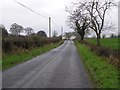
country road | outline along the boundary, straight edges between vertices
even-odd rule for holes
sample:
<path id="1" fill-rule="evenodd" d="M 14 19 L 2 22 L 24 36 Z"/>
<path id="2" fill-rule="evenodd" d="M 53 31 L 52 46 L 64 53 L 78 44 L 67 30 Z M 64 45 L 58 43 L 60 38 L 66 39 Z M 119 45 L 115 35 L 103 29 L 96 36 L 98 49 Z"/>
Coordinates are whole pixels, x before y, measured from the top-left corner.
<path id="1" fill-rule="evenodd" d="M 80 59 L 79 55 L 73 41 L 65 41 L 62 45 L 46 53 L 36 57 L 30 60 L 16 66 L 6 70 L 2 72 L 2 84 L 3 88 L 89 88 L 91 87 L 91 83 L 89 79 L 86 71 L 84 67 L 83 63 Z"/>

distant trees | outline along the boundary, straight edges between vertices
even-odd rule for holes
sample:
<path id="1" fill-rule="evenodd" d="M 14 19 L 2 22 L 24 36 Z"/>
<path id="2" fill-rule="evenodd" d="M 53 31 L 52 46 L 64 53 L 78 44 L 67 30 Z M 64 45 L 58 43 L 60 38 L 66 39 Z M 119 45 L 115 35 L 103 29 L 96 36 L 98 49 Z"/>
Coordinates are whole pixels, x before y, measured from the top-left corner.
<path id="1" fill-rule="evenodd" d="M 37 34 L 38 35 L 43 37 L 47 37 L 47 35 L 44 31 L 40 30 L 42 31 L 38 31 Z"/>
<path id="2" fill-rule="evenodd" d="M 25 28 L 22 26 L 16 23 L 13 23 L 11 26 L 9 32 L 11 33 L 9 35 L 11 36 L 15 35 L 16 36 L 20 36 L 21 33 L 26 34 L 28 36 L 36 36 L 37 35 L 43 37 L 47 37 L 47 34 L 43 31 L 42 30 L 37 32 L 38 33 L 35 33 L 33 28 L 29 27 Z M 2 34 L 4 37 L 8 36 L 8 33 L 6 29 L 5 30 L 5 26 L 1 24 L 0 26 L 0 30 Z"/>
<path id="3" fill-rule="evenodd" d="M 28 27 L 24 29 L 26 34 L 29 36 L 33 34 L 34 32 L 34 30 L 32 28 Z"/>
<path id="4" fill-rule="evenodd" d="M 100 42 L 101 34 L 104 29 L 105 25 L 105 20 L 106 12 L 114 6 L 115 6 L 115 3 L 114 2 L 109 0 L 105 0 L 101 2 L 100 0 L 93 0 L 89 2 L 80 2 L 75 4 L 76 6 L 76 10 L 73 10 L 73 12 L 70 12 L 70 19 L 69 17 L 70 22 L 72 22 L 75 26 L 77 31 L 81 36 L 81 37 L 83 37 L 85 32 L 84 31 L 88 28 L 92 29 L 96 34 L 97 38 L 97 45 L 100 46 Z M 82 41 L 83 39 L 81 38 L 81 39 Z"/>
<path id="5" fill-rule="evenodd" d="M 8 35 L 8 33 L 4 25 L 0 25 L 0 30 L 2 30 L 2 31 L 1 34 L 2 32 L 2 37 L 7 37 Z"/>
<path id="6" fill-rule="evenodd" d="M 22 31 L 23 33 L 24 28 L 22 26 L 15 23 L 13 24 L 12 24 L 9 31 L 10 31 L 12 35 L 14 35 L 19 36 Z"/>

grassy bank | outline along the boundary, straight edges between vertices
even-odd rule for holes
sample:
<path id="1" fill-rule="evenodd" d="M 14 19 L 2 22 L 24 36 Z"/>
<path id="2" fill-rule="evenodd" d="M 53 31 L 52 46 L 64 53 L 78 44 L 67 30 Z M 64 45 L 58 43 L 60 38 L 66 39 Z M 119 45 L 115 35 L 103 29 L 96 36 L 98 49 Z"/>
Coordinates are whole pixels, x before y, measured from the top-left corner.
<path id="1" fill-rule="evenodd" d="M 32 58 L 36 56 L 46 52 L 54 48 L 59 46 L 59 45 L 63 43 L 63 41 L 59 41 L 61 42 L 55 43 L 53 45 L 53 43 L 46 45 L 42 46 L 44 47 L 39 47 L 24 51 L 24 52 L 17 53 L 13 55 L 9 54 L 5 54 L 4 57 L 3 59 L 2 57 L 2 69 L 4 70 L 11 67 L 23 62 L 24 62 L 31 59 Z"/>
<path id="2" fill-rule="evenodd" d="M 102 38 L 101 41 L 101 46 L 102 46 L 113 49 L 114 50 L 118 50 L 118 40 L 120 40 L 120 38 Z M 96 39 L 87 39 L 85 40 L 91 43 L 96 44 Z"/>
<path id="3" fill-rule="evenodd" d="M 90 50 L 88 47 L 78 42 L 76 42 L 76 45 L 80 54 L 80 55 L 82 58 L 84 62 L 86 67 L 88 70 L 90 74 L 90 76 L 93 81 L 93 84 L 94 82 L 96 88 L 118 88 L 118 72 L 117 68 L 116 68 L 108 63 L 104 58 L 98 56 L 94 53 L 91 51 Z"/>

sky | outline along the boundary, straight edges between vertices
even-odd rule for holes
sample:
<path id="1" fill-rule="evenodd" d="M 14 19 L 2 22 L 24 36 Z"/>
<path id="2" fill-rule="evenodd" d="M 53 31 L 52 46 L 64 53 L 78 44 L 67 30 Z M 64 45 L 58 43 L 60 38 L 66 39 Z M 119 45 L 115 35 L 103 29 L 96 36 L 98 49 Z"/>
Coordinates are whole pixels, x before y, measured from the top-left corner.
<path id="1" fill-rule="evenodd" d="M 53 32 L 54 30 L 58 32 L 58 34 L 61 34 L 61 27 L 63 26 L 64 33 L 65 32 L 72 32 L 73 30 L 69 28 L 66 22 L 68 17 L 69 13 L 65 11 L 65 7 L 71 5 L 71 2 L 76 2 L 81 1 L 83 0 L 15 0 L 21 3 L 35 11 L 39 13 L 41 15 L 34 13 L 20 5 L 14 0 L 0 0 L 0 24 L 3 24 L 9 32 L 10 26 L 14 23 L 16 23 L 22 25 L 24 28 L 29 27 L 33 28 L 35 32 L 37 32 L 41 30 L 45 31 L 47 34 L 48 36 L 48 18 L 51 17 L 52 29 Z M 117 8 L 113 8 L 109 14 L 107 14 L 107 18 L 108 16 L 110 20 L 111 20 L 114 25 L 115 23 L 116 29 L 112 31 L 116 33 L 117 33 L 118 29 L 117 30 L 118 24 L 118 10 Z M 117 2 L 120 0 L 114 0 Z"/>

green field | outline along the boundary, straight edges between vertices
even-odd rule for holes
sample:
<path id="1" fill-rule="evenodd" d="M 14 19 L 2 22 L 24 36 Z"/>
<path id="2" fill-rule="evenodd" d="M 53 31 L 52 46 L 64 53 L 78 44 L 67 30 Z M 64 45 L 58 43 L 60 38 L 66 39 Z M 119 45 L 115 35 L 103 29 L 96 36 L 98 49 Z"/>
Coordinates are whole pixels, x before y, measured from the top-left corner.
<path id="1" fill-rule="evenodd" d="M 102 46 L 113 49 L 114 50 L 118 50 L 118 40 L 120 40 L 120 38 L 102 38 L 101 41 L 101 46 Z M 91 43 L 96 44 L 96 39 L 84 39 L 87 41 Z"/>
<path id="2" fill-rule="evenodd" d="M 36 56 L 46 52 L 54 48 L 59 46 L 59 45 L 63 43 L 63 41 L 59 41 L 61 42 L 55 43 L 53 45 L 53 43 L 46 45 L 42 47 L 36 48 L 23 52 L 18 53 L 13 55 L 9 54 L 5 54 L 4 57 L 3 59 L 2 57 L 2 68 L 3 70 L 11 67 L 18 64 L 31 59 L 32 58 Z"/>
<path id="3" fill-rule="evenodd" d="M 92 80 L 94 84 L 93 87 L 98 88 L 118 88 L 118 72 L 119 70 L 115 67 L 108 63 L 106 59 L 105 61 L 105 58 L 100 57 L 96 55 L 96 54 L 91 51 L 90 50 L 86 45 L 82 44 L 81 43 L 76 41 L 76 43 L 75 43 L 82 59 L 83 59 L 83 63 L 84 62 L 86 67 L 88 70 L 89 74 L 91 78 L 91 82 Z"/>

